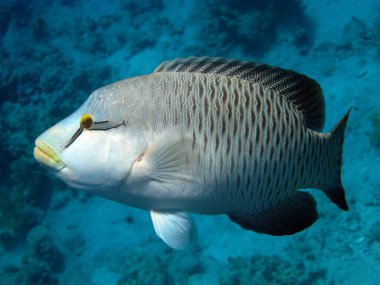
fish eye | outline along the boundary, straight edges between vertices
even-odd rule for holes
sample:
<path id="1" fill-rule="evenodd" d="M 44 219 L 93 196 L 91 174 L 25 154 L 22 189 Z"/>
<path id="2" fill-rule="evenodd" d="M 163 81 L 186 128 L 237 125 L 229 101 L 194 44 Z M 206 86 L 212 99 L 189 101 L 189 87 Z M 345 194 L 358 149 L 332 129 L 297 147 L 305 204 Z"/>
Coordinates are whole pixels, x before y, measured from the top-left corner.
<path id="1" fill-rule="evenodd" d="M 93 123 L 93 119 L 91 115 L 89 114 L 84 114 L 81 118 L 80 122 L 80 126 L 84 129 L 90 129 L 90 127 L 91 127 Z"/>

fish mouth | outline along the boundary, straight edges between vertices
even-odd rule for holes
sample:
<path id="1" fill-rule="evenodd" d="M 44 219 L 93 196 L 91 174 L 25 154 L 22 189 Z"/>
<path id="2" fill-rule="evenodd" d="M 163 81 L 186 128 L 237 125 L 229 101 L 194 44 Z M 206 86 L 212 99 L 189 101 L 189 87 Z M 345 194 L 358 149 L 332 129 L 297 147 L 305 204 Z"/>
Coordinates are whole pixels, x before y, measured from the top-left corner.
<path id="1" fill-rule="evenodd" d="M 48 145 L 40 140 L 36 140 L 36 145 L 34 148 L 34 156 L 36 160 L 44 166 L 45 166 L 49 169 L 57 172 L 61 170 L 61 169 L 65 167 L 65 165 L 53 149 Z"/>

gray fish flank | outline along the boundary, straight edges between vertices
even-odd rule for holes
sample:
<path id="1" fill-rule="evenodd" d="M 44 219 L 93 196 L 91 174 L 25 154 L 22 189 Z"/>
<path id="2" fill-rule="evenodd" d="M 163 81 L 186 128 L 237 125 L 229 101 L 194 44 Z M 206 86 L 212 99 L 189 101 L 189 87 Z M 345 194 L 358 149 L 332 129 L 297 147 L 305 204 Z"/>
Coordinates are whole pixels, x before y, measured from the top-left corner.
<path id="1" fill-rule="evenodd" d="M 123 99 L 125 94 L 121 92 L 112 92 L 123 104 L 115 104 L 121 109 L 117 113 L 124 113 L 126 107 L 138 115 L 136 120 L 154 135 L 172 126 L 184 125 L 193 138 L 193 154 L 197 168 L 195 175 L 201 178 L 202 189 L 181 189 L 186 193 L 198 194 L 208 201 L 229 201 L 228 208 L 255 209 L 258 213 L 278 203 L 296 189 L 318 185 L 321 172 L 326 177 L 325 166 L 319 165 L 314 149 L 319 147 L 318 154 L 324 151 L 323 135 L 304 127 L 301 113 L 292 103 L 261 85 L 238 79 L 220 75 L 180 72 L 159 72 L 146 77 L 139 77 L 121 83 L 126 85 L 120 90 L 139 90 L 128 95 L 128 100 Z M 102 100 L 99 92 L 92 101 Z M 146 141 L 152 140 L 147 136 Z"/>

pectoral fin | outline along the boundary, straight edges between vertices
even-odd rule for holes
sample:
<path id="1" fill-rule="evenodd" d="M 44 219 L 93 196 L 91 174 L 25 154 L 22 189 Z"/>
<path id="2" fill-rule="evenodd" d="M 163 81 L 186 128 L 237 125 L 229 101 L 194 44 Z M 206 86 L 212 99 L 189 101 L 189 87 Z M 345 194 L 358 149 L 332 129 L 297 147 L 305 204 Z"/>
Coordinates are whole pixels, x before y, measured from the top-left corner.
<path id="1" fill-rule="evenodd" d="M 193 173 L 190 153 L 192 141 L 191 137 L 184 132 L 181 127 L 175 127 L 164 132 L 157 138 L 153 142 L 135 162 L 132 169 L 132 172 L 135 177 L 140 177 L 147 181 L 153 181 L 168 185 L 169 184 L 176 184 L 191 179 Z"/>
<path id="2" fill-rule="evenodd" d="M 172 212 L 154 211 L 150 211 L 153 224 L 157 235 L 169 246 L 174 249 L 184 249 L 196 241 L 197 237 L 197 229 L 195 223 L 189 214 L 181 212 Z"/>

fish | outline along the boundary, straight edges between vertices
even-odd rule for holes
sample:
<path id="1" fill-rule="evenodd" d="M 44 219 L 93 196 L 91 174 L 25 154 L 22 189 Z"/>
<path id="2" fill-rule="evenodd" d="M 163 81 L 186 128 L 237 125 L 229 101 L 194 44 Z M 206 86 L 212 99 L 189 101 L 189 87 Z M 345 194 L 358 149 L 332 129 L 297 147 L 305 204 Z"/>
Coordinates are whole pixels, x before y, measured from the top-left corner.
<path id="1" fill-rule="evenodd" d="M 297 72 L 265 64 L 231 59 L 203 57 L 191 57 L 162 62 L 152 73 L 119 81 L 95 90 L 79 109 L 41 134 L 35 141 L 34 154 L 35 159 L 71 187 L 108 199 L 134 207 L 149 210 L 156 235 L 170 247 L 176 249 L 185 249 L 197 242 L 198 232 L 193 214 L 215 215 L 226 214 L 230 220 L 244 229 L 275 236 L 291 235 L 310 227 L 318 218 L 316 201 L 306 188 L 319 189 L 342 210 L 349 210 L 341 180 L 341 172 L 345 129 L 351 108 L 330 132 L 322 132 L 325 119 L 325 101 L 321 87 L 315 80 Z"/>

